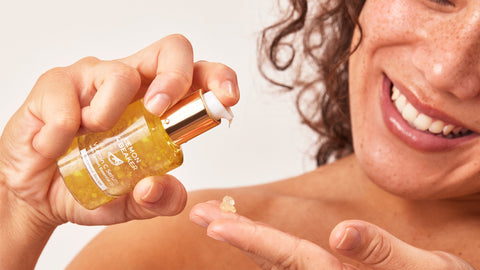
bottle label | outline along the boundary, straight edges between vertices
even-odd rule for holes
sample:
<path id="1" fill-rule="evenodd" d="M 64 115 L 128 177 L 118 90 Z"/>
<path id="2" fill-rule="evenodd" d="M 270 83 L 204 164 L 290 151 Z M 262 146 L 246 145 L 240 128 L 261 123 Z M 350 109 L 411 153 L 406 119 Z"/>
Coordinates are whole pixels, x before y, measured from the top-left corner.
<path id="1" fill-rule="evenodd" d="M 95 184 L 109 196 L 120 196 L 131 191 L 138 181 L 149 175 L 161 175 L 179 166 L 183 160 L 183 156 L 179 147 L 171 142 L 170 139 L 162 126 L 155 125 L 150 129 L 145 116 L 141 116 L 119 121 L 115 127 L 108 131 L 100 133 L 95 133 L 83 135 L 78 138 L 78 146 L 81 153 L 81 158 L 90 177 Z M 139 103 L 141 107 L 143 113 L 143 105 Z"/>
<path id="2" fill-rule="evenodd" d="M 103 191 L 105 191 L 107 188 L 95 170 L 93 166 L 90 158 L 86 150 L 87 149 L 83 149 L 79 152 L 81 153 L 81 157 L 89 174 L 91 177 L 95 182 L 99 188 Z"/>
<path id="3" fill-rule="evenodd" d="M 118 190 L 124 190 L 131 184 L 129 179 L 139 171 L 142 160 L 131 141 L 122 134 L 120 134 L 99 142 L 96 141 L 86 145 L 80 151 L 82 159 L 89 174 L 93 180 L 102 191 L 106 191 L 111 195 L 117 195 Z"/>

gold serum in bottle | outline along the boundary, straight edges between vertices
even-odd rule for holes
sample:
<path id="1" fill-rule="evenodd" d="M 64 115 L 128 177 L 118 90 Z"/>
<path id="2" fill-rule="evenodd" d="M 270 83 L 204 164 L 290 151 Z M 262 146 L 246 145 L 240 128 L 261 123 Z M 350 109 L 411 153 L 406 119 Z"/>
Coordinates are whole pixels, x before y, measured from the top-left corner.
<path id="1" fill-rule="evenodd" d="M 224 107 L 212 93 L 199 90 L 182 100 L 160 117 L 150 114 L 144 107 L 140 100 L 129 105 L 117 124 L 109 131 L 98 133 L 92 133 L 76 137 L 66 154 L 58 160 L 58 164 L 60 172 L 68 188 L 77 201 L 87 209 L 94 209 L 114 199 L 131 191 L 139 180 L 152 175 L 161 175 L 180 166 L 183 161 L 183 153 L 179 145 L 220 124 L 222 118 L 231 121 L 233 117 L 231 110 Z"/>

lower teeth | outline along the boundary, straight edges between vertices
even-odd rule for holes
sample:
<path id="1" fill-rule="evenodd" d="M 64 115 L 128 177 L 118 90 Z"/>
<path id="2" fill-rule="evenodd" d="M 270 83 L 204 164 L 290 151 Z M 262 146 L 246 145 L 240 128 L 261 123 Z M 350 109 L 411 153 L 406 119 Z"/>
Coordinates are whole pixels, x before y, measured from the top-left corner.
<path id="1" fill-rule="evenodd" d="M 460 133 L 456 134 L 450 133 L 447 135 L 440 134 L 436 134 L 437 136 L 449 139 L 453 139 L 458 138 L 472 134 L 472 132 L 470 131 L 468 131 L 464 133 Z M 432 134 L 434 133 L 429 133 Z"/>

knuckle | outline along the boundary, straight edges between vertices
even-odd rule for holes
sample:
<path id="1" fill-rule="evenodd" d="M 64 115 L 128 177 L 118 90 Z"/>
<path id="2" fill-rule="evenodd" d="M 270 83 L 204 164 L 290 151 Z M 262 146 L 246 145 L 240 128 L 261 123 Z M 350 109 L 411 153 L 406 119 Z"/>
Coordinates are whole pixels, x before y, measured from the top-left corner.
<path id="1" fill-rule="evenodd" d="M 98 64 L 101 60 L 93 56 L 87 56 L 82 58 L 75 63 L 73 64 L 75 65 L 79 65 L 84 66 L 82 65 L 88 66 L 92 66 Z"/>
<path id="2" fill-rule="evenodd" d="M 164 186 L 163 189 L 168 194 L 162 195 L 162 203 L 165 207 L 165 215 L 175 215 L 183 211 L 186 205 L 187 201 L 186 191 L 183 185 L 179 183 L 176 179 L 169 175 L 167 175 L 166 181 L 161 183 Z"/>
<path id="3" fill-rule="evenodd" d="M 283 254 L 278 257 L 276 262 L 274 263 L 281 269 L 304 269 L 303 266 L 303 261 L 298 259 L 303 257 L 301 253 L 302 247 L 306 244 L 306 240 L 296 237 L 293 238 L 293 243 L 290 251 Z"/>
<path id="4" fill-rule="evenodd" d="M 186 89 L 189 88 L 192 83 L 192 77 L 184 72 L 179 70 L 168 70 L 170 71 L 165 71 L 164 74 L 167 77 L 175 84 L 181 86 L 181 87 Z"/>
<path id="5" fill-rule="evenodd" d="M 446 252 L 440 251 L 433 251 L 433 253 L 437 255 L 445 264 L 445 267 L 441 269 L 462 270 L 475 270 L 475 268 L 471 265 L 465 261 L 454 255 Z"/>
<path id="6" fill-rule="evenodd" d="M 180 200 L 179 198 L 178 203 L 174 204 L 174 206 L 171 210 L 171 212 L 173 215 L 177 215 L 178 214 L 184 210 L 186 206 L 187 200 L 186 196 L 182 195 L 180 195 Z"/>
<path id="7" fill-rule="evenodd" d="M 217 72 L 222 73 L 228 74 L 232 74 L 236 75 L 235 71 L 233 69 L 226 65 L 222 63 L 215 63 L 217 71 Z"/>
<path id="8" fill-rule="evenodd" d="M 197 63 L 195 64 L 200 65 L 205 65 L 211 63 L 205 60 L 199 60 L 195 62 Z"/>
<path id="9" fill-rule="evenodd" d="M 317 269 L 317 261 L 320 257 L 323 262 L 330 267 L 334 267 L 329 269 L 343 269 L 343 264 L 339 260 L 327 253 L 322 249 L 315 244 L 307 240 L 296 237 L 294 237 L 292 246 L 290 251 L 283 256 L 279 258 L 276 265 L 281 269 L 312 269 L 313 266 Z"/>
<path id="10" fill-rule="evenodd" d="M 58 114 L 55 118 L 51 120 L 52 122 L 51 124 L 61 133 L 74 134 L 78 131 L 80 124 L 80 120 L 75 114 L 66 112 L 64 113 Z"/>
<path id="11" fill-rule="evenodd" d="M 42 81 L 47 80 L 47 81 L 54 80 L 61 80 L 70 79 L 70 74 L 67 68 L 63 67 L 56 67 L 49 70 L 44 73 L 39 77 L 38 81 Z"/>
<path id="12" fill-rule="evenodd" d="M 266 261 L 260 261 L 255 263 L 257 263 L 257 265 L 261 268 L 259 269 L 266 270 L 273 270 L 278 269 L 277 267 L 272 265 L 270 262 Z"/>
<path id="13" fill-rule="evenodd" d="M 107 131 L 112 128 L 115 124 L 115 123 L 106 118 L 103 114 L 97 113 L 93 114 L 92 114 L 88 121 L 87 128 L 92 131 L 97 132 L 102 132 Z"/>
<path id="14" fill-rule="evenodd" d="M 169 214 L 172 215 L 176 215 L 183 211 L 186 205 L 186 200 L 180 200 L 180 201 L 176 203 L 172 203 L 170 208 L 169 210 Z"/>
<path id="15" fill-rule="evenodd" d="M 388 262 L 392 256 L 393 250 L 391 243 L 381 234 L 377 233 L 363 253 L 361 259 L 362 262 L 368 265 L 375 266 L 380 266 L 388 263 Z"/>
<path id="16" fill-rule="evenodd" d="M 222 74 L 231 76 L 233 75 L 236 79 L 236 72 L 231 68 L 227 65 L 222 63 L 216 62 L 209 62 L 204 60 L 200 60 L 195 63 L 196 64 L 196 68 L 207 68 L 213 71 L 214 74 Z"/>
<path id="17" fill-rule="evenodd" d="M 122 63 L 118 61 L 113 61 L 112 63 L 113 65 L 111 70 L 110 75 L 115 78 L 115 80 L 131 85 L 134 87 L 139 87 L 141 83 L 141 77 L 138 71 L 134 68 L 128 65 Z"/>
<path id="18" fill-rule="evenodd" d="M 179 197 L 169 201 L 164 201 L 164 205 L 160 209 L 162 214 L 168 216 L 173 216 L 178 214 L 183 211 L 186 205 L 186 198 L 183 197 L 185 196 L 177 196 Z"/>

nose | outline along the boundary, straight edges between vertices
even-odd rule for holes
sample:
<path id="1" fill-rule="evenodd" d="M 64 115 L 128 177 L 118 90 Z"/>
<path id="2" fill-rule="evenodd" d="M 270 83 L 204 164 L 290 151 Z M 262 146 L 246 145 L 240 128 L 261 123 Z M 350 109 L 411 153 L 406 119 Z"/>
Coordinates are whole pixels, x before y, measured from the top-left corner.
<path id="1" fill-rule="evenodd" d="M 480 95 L 480 4 L 473 8 L 471 8 L 455 15 L 450 17 L 446 16 L 439 20 L 435 20 L 416 30 L 421 38 L 415 49 L 412 60 L 414 65 L 434 89 L 448 92 L 460 99 L 471 99 Z"/>

